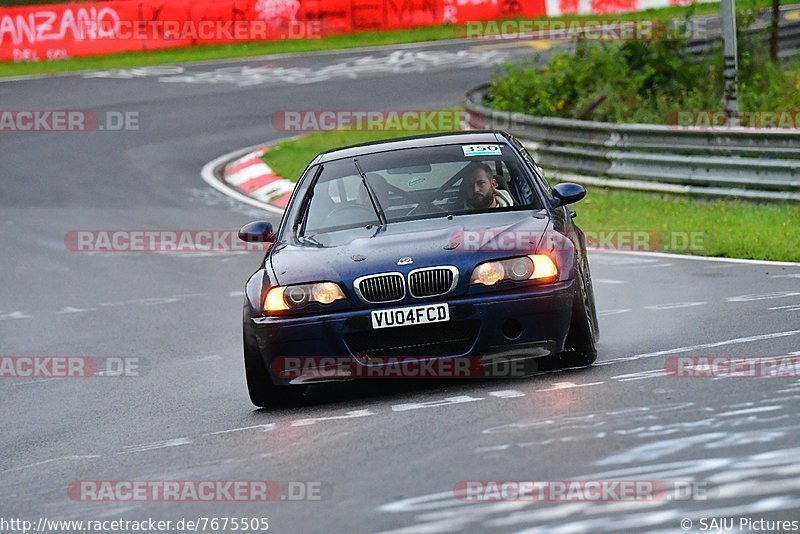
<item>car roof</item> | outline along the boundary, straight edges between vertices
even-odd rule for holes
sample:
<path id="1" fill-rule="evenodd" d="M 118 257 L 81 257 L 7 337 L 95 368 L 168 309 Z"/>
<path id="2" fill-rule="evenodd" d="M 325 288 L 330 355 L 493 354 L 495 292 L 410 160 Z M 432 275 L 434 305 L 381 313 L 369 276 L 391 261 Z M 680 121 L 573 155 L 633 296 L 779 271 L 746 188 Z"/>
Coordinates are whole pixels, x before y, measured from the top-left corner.
<path id="1" fill-rule="evenodd" d="M 321 153 L 315 158 L 312 164 L 328 162 L 333 160 L 402 149 L 437 146 L 452 144 L 483 143 L 509 142 L 509 135 L 503 131 L 493 130 L 491 131 L 476 131 L 421 135 L 391 139 L 343 147 Z"/>

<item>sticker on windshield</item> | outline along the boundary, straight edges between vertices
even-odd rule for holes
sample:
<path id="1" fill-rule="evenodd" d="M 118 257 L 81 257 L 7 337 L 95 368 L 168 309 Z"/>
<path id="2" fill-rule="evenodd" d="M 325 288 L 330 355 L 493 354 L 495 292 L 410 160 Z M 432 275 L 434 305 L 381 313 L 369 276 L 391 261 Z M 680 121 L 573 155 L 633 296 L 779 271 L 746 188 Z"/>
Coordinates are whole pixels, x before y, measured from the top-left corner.
<path id="1" fill-rule="evenodd" d="M 487 156 L 501 156 L 502 154 L 500 146 L 496 145 L 463 145 L 462 148 L 466 157 Z"/>

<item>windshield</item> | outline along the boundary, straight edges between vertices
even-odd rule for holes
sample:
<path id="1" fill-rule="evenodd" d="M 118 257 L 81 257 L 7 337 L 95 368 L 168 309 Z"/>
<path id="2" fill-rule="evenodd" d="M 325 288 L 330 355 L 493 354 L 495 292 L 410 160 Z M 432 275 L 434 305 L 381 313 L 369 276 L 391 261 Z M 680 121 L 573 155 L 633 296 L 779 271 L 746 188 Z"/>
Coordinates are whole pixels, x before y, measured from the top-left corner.
<path id="1" fill-rule="evenodd" d="M 542 209 L 541 201 L 523 170 L 521 163 L 506 144 L 491 145 L 454 145 L 408 149 L 360 156 L 324 163 L 314 186 L 313 195 L 306 208 L 300 212 L 294 226 L 301 236 L 360 226 L 379 225 L 382 215 L 387 223 L 493 210 Z"/>

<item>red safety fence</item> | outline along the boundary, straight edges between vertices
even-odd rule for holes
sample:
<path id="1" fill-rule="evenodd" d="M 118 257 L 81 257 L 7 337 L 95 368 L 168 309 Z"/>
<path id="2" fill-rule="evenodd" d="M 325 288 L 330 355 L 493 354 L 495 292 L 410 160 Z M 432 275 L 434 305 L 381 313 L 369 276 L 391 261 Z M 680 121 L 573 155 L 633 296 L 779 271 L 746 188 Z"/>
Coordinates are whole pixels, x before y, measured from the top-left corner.
<path id="1" fill-rule="evenodd" d="M 0 61 L 34 61 L 211 44 L 287 39 L 316 38 L 327 35 L 437 25 L 449 22 L 457 24 L 514 17 L 535 17 L 544 15 L 577 12 L 603 13 L 635 10 L 642 6 L 669 5 L 683 0 L 113 0 L 111 1 L 11 7 L 0 8 Z"/>

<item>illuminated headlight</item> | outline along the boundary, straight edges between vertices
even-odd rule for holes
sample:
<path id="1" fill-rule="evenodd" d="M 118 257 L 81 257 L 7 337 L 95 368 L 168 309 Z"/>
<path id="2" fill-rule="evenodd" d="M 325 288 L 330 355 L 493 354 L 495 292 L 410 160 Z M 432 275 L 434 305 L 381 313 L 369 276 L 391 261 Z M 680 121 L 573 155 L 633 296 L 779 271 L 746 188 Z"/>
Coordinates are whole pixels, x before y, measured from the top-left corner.
<path id="1" fill-rule="evenodd" d="M 344 294 L 338 284 L 331 282 L 319 282 L 319 283 L 274 287 L 269 290 L 264 300 L 263 309 L 265 313 L 301 308 L 312 302 L 326 305 L 345 298 Z"/>
<path id="2" fill-rule="evenodd" d="M 478 265 L 473 271 L 470 284 L 480 284 L 491 286 L 503 280 L 523 281 L 524 280 L 553 278 L 559 276 L 557 267 L 551 258 L 544 254 L 533 254 L 535 255 L 524 256 L 497 261 L 486 262 Z"/>

